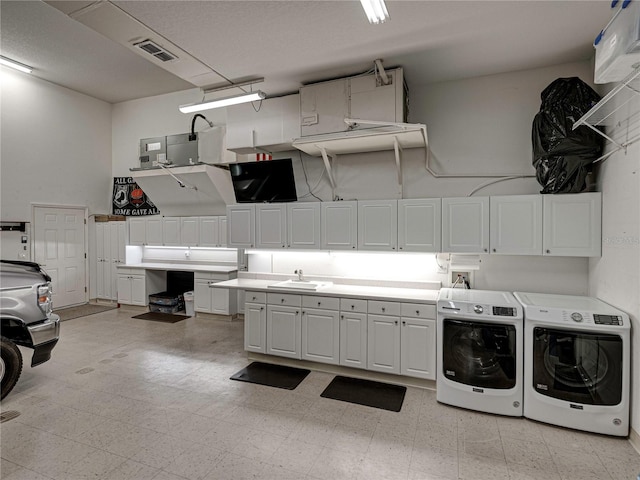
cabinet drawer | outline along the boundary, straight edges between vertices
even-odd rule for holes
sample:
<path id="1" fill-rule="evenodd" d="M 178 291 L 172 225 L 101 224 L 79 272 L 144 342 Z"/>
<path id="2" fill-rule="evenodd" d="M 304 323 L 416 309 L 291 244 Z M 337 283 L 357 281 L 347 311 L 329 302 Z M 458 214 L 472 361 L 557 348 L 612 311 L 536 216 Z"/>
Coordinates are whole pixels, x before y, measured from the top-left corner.
<path id="1" fill-rule="evenodd" d="M 142 275 L 146 274 L 144 269 L 134 268 L 118 268 L 117 270 L 117 274 L 120 275 Z"/>
<path id="2" fill-rule="evenodd" d="M 432 319 L 436 318 L 436 305 L 419 304 L 407 303 L 401 303 L 401 316 L 413 318 Z"/>
<path id="3" fill-rule="evenodd" d="M 311 308 L 333 310 L 339 310 L 340 306 L 340 298 L 329 297 L 315 296 L 306 295 L 302 297 L 302 306 L 306 308 Z"/>
<path id="4" fill-rule="evenodd" d="M 376 301 L 368 301 L 368 314 L 392 315 L 399 316 L 401 312 L 401 304 L 396 302 Z"/>
<path id="5" fill-rule="evenodd" d="M 194 272 L 194 279 L 197 280 L 223 281 L 228 280 L 229 278 L 229 274 L 224 273 L 202 272 Z"/>
<path id="6" fill-rule="evenodd" d="M 352 312 L 367 313 L 367 301 L 365 300 L 356 299 L 342 298 L 340 301 L 340 310 L 346 312 Z"/>
<path id="7" fill-rule="evenodd" d="M 301 307 L 301 295 L 289 294 L 269 293 L 267 296 L 267 303 L 273 305 L 281 305 L 294 306 Z"/>
<path id="8" fill-rule="evenodd" d="M 266 292 L 246 291 L 245 296 L 245 302 L 256 303 L 266 303 Z"/>

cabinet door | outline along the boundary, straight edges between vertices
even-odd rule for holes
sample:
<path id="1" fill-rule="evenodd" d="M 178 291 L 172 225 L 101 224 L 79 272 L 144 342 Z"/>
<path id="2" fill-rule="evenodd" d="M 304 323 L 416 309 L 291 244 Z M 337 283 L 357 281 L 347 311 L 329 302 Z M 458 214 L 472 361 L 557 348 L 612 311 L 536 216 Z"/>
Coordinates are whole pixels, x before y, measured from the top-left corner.
<path id="1" fill-rule="evenodd" d="M 398 249 L 402 251 L 435 252 L 440 252 L 441 246 L 441 199 L 415 199 L 411 200 L 407 199 L 398 200 Z"/>
<path id="2" fill-rule="evenodd" d="M 220 217 L 216 216 L 204 216 L 199 218 L 199 246 L 204 247 L 217 247 L 219 243 L 220 231 L 220 223 L 219 221 Z"/>
<path id="3" fill-rule="evenodd" d="M 287 204 L 287 222 L 288 232 L 287 245 L 289 248 L 310 249 L 320 249 L 320 217 L 321 211 L 319 202 L 309 203 L 297 203 Z"/>
<path id="4" fill-rule="evenodd" d="M 221 247 L 227 247 L 227 217 L 225 216 L 220 216 L 219 219 L 219 231 L 218 246 Z"/>
<path id="5" fill-rule="evenodd" d="M 110 251 L 109 266 L 109 285 L 107 288 L 108 299 L 117 299 L 117 268 L 120 263 L 121 249 L 120 241 L 121 225 L 124 222 L 111 222 L 107 225 L 109 226 L 109 247 Z"/>
<path id="6" fill-rule="evenodd" d="M 264 304 L 247 303 L 245 303 L 244 318 L 244 350 L 262 353 L 266 353 L 266 309 Z"/>
<path id="7" fill-rule="evenodd" d="M 117 226 L 117 248 L 118 252 L 117 263 L 120 264 L 126 264 L 126 246 L 127 230 L 127 226 L 126 222 L 116 222 Z"/>
<path id="8" fill-rule="evenodd" d="M 285 204 L 258 204 L 256 207 L 256 248 L 276 248 L 278 249 L 286 247 L 287 239 L 287 209 Z"/>
<path id="9" fill-rule="evenodd" d="M 141 275 L 135 275 L 131 277 L 131 304 L 145 306 L 149 303 L 146 295 L 146 291 L 145 284 L 146 283 L 145 276 Z"/>
<path id="10" fill-rule="evenodd" d="M 368 314 L 368 369 L 388 373 L 400 373 L 400 317 L 392 316 L 374 315 Z"/>
<path id="11" fill-rule="evenodd" d="M 358 249 L 367 250 L 376 250 L 381 251 L 396 250 L 397 244 L 397 200 L 373 200 L 371 201 L 358 201 Z"/>
<path id="12" fill-rule="evenodd" d="M 489 249 L 489 197 L 466 197 L 462 198 L 442 198 L 442 251 L 454 253 L 488 253 Z"/>
<path id="13" fill-rule="evenodd" d="M 284 307 L 273 305 L 267 305 L 267 354 L 301 359 L 301 320 L 300 309 L 297 307 Z"/>
<path id="14" fill-rule="evenodd" d="M 211 287 L 212 295 L 212 312 L 216 314 L 225 315 L 231 315 L 237 313 L 236 309 L 235 307 L 232 311 L 231 306 L 230 295 L 232 292 L 235 296 L 235 292 L 225 288 L 219 288 Z"/>
<path id="15" fill-rule="evenodd" d="M 340 330 L 339 315 L 338 311 L 313 309 L 305 309 L 302 313 L 302 333 L 301 358 L 307 360 L 331 364 L 339 364 Z"/>
<path id="16" fill-rule="evenodd" d="M 158 216 L 152 216 L 146 218 L 146 238 L 145 245 L 159 246 L 163 245 L 163 224 L 162 217 Z"/>
<path id="17" fill-rule="evenodd" d="M 180 244 L 184 246 L 199 246 L 199 217 L 180 217 Z"/>
<path id="18" fill-rule="evenodd" d="M 363 313 L 340 312 L 340 365 L 366 369 L 367 367 L 367 315 Z"/>
<path id="19" fill-rule="evenodd" d="M 353 201 L 343 201 L 339 202 L 322 202 L 321 207 L 321 248 L 328 250 L 349 250 L 356 249 L 357 245 L 357 202 Z"/>
<path id="20" fill-rule="evenodd" d="M 180 230 L 181 230 L 181 217 L 164 217 L 162 221 L 162 231 L 163 245 L 168 246 L 180 246 L 181 244 Z"/>
<path id="21" fill-rule="evenodd" d="M 227 207 L 227 221 L 228 219 L 227 243 L 229 247 L 246 248 L 253 248 L 255 243 L 255 205 L 232 205 Z"/>
<path id="22" fill-rule="evenodd" d="M 543 249 L 545 255 L 560 256 L 575 256 L 594 257 L 601 256 L 601 226 L 602 222 L 601 213 L 601 192 L 596 192 L 588 193 L 560 195 L 543 195 Z"/>
<path id="23" fill-rule="evenodd" d="M 404 375 L 428 379 L 435 380 L 436 364 L 436 320 L 408 318 L 404 317 L 401 320 L 401 369 L 400 373 Z"/>
<path id="24" fill-rule="evenodd" d="M 127 220 L 129 225 L 129 244 L 143 246 L 146 242 L 146 219 L 141 217 L 140 218 L 136 217 L 137 218 L 130 218 Z"/>
<path id="25" fill-rule="evenodd" d="M 197 312 L 201 312 L 212 313 L 212 292 L 209 286 L 209 281 L 196 279 L 194 283 L 194 310 Z"/>
<path id="26" fill-rule="evenodd" d="M 542 195 L 517 195 L 515 196 L 490 196 L 490 243 L 491 253 L 515 255 L 542 255 Z"/>
<path id="27" fill-rule="evenodd" d="M 124 304 L 132 304 L 132 298 L 131 277 L 127 275 L 118 275 L 117 286 L 118 302 Z"/>
<path id="28" fill-rule="evenodd" d="M 105 281 L 105 270 L 107 267 L 105 260 L 105 227 L 106 223 L 96 223 L 96 294 L 97 298 L 106 298 L 105 293 L 106 286 Z"/>

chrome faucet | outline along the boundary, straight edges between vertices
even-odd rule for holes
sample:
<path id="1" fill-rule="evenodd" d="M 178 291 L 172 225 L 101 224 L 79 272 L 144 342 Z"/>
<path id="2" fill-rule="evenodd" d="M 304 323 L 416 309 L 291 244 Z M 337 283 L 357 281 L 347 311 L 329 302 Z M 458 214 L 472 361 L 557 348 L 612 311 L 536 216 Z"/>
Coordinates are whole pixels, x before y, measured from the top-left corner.
<path id="1" fill-rule="evenodd" d="M 298 269 L 294 271 L 298 276 L 298 281 L 304 281 L 303 272 L 303 270 L 302 269 Z"/>

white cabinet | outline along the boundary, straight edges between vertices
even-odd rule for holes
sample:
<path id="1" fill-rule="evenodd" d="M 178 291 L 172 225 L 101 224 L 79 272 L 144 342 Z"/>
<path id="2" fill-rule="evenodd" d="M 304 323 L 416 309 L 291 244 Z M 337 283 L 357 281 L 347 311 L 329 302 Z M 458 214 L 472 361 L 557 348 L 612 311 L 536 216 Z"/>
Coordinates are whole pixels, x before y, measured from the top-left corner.
<path id="1" fill-rule="evenodd" d="M 434 305 L 412 304 L 402 303 L 400 350 L 401 350 L 400 371 L 402 375 L 422 378 L 432 380 L 436 379 L 436 310 Z"/>
<path id="2" fill-rule="evenodd" d="M 369 200 L 369 201 L 358 201 L 358 249 L 363 250 L 391 251 L 395 251 L 397 246 L 397 200 Z"/>
<path id="3" fill-rule="evenodd" d="M 225 288 L 215 287 L 215 283 L 236 278 L 237 276 L 236 272 L 227 273 L 195 272 L 194 277 L 194 309 L 196 312 L 209 313 L 221 315 L 235 315 L 237 312 L 237 296 L 235 291 Z"/>
<path id="4" fill-rule="evenodd" d="M 200 218 L 198 217 L 180 217 L 180 245 L 185 246 L 200 246 L 200 234 L 199 236 Z"/>
<path id="5" fill-rule="evenodd" d="M 435 198 L 433 199 L 406 199 L 398 200 L 398 250 L 403 251 L 430 252 L 441 252 L 441 198 Z"/>
<path id="6" fill-rule="evenodd" d="M 163 246 L 163 218 L 159 216 L 150 216 L 145 219 L 145 240 L 144 245 L 159 246 Z"/>
<path id="7" fill-rule="evenodd" d="M 180 233 L 181 233 L 181 217 L 163 217 L 162 222 L 162 245 L 167 246 L 178 246 L 182 245 Z M 147 244 L 152 245 L 151 242 Z"/>
<path id="8" fill-rule="evenodd" d="M 367 368 L 367 344 L 368 340 L 367 335 L 368 330 L 367 325 L 367 301 L 356 299 L 341 299 L 340 306 L 340 364 L 346 366 L 365 369 Z"/>
<path id="9" fill-rule="evenodd" d="M 245 304 L 244 315 L 244 349 L 248 351 L 260 353 L 266 353 L 266 302 L 264 293 L 248 291 L 246 295 L 247 300 Z M 249 301 L 252 297 L 254 301 Z"/>
<path id="10" fill-rule="evenodd" d="M 542 221 L 543 217 L 542 210 L 542 195 L 517 195 L 515 196 L 490 196 L 490 243 L 491 253 L 515 255 L 542 255 Z"/>
<path id="11" fill-rule="evenodd" d="M 267 294 L 267 335 L 266 333 L 267 344 L 266 353 L 268 354 L 300 359 L 301 357 L 301 295 L 279 294 Z"/>
<path id="12" fill-rule="evenodd" d="M 489 253 L 489 197 L 466 197 L 462 198 L 442 198 L 442 251 L 453 253 Z"/>
<path id="13" fill-rule="evenodd" d="M 357 221 L 358 205 L 356 201 L 341 201 L 337 202 L 322 202 L 321 207 L 321 248 L 328 250 L 351 250 L 357 248 L 357 239 L 358 223 Z"/>
<path id="14" fill-rule="evenodd" d="M 260 101 L 260 107 L 257 112 L 253 104 L 249 103 L 227 107 L 226 140 L 226 148 L 237 153 L 247 154 L 265 150 L 271 152 L 291 150 L 292 141 L 300 136 L 300 120 L 299 116 L 300 108 L 299 94 L 294 94 L 281 97 L 267 99 Z"/>
<path id="15" fill-rule="evenodd" d="M 301 323 L 301 359 L 331 364 L 339 365 L 340 338 L 339 305 L 339 298 L 304 296 Z"/>
<path id="16" fill-rule="evenodd" d="M 266 248 L 277 249 L 286 248 L 287 244 L 287 205 L 274 203 L 272 204 L 257 204 L 255 213 L 256 217 L 256 241 L 255 243 L 257 248 Z"/>
<path id="17" fill-rule="evenodd" d="M 559 195 L 543 195 L 543 249 L 544 255 L 559 256 L 575 256 L 596 257 L 601 255 L 601 204 L 602 200 L 600 192 Z"/>
<path id="18" fill-rule="evenodd" d="M 145 285 L 146 281 L 144 273 L 128 274 L 124 274 L 119 272 L 117 284 L 118 292 L 118 303 L 143 306 L 148 304 Z"/>
<path id="19" fill-rule="evenodd" d="M 143 217 L 132 217 L 127 220 L 129 228 L 129 245 L 136 245 L 140 246 L 145 245 L 146 241 L 146 219 Z"/>
<path id="20" fill-rule="evenodd" d="M 368 314 L 368 369 L 382 372 L 400 374 L 400 329 L 399 324 L 400 320 L 400 316 L 393 316 Z"/>
<path id="21" fill-rule="evenodd" d="M 199 234 L 198 246 L 203 247 L 227 247 L 227 221 L 225 216 L 201 216 L 203 217 L 198 217 L 199 225 L 198 235 Z"/>
<path id="22" fill-rule="evenodd" d="M 227 206 L 227 218 L 228 222 L 227 237 L 227 245 L 230 247 L 245 248 L 253 248 L 255 244 L 255 221 L 256 209 L 254 204 L 239 204 L 237 205 L 231 205 Z"/>
<path id="23" fill-rule="evenodd" d="M 321 204 L 318 202 L 294 202 L 287 204 L 287 247 L 298 249 L 319 249 L 321 242 L 320 226 L 321 224 Z"/>
<path id="24" fill-rule="evenodd" d="M 96 297 L 102 299 L 113 300 L 117 299 L 117 266 L 125 263 L 126 229 L 126 222 L 121 221 L 117 222 L 96 222 Z"/>

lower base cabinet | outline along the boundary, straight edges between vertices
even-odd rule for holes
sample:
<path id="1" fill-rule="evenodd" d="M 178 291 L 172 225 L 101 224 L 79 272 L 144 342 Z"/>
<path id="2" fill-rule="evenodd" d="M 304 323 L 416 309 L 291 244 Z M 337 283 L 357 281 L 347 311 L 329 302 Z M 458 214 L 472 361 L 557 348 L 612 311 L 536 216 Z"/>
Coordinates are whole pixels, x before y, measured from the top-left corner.
<path id="1" fill-rule="evenodd" d="M 267 346 L 266 353 L 290 358 L 301 359 L 301 318 L 300 307 L 293 307 L 274 305 L 267 305 Z"/>
<path id="2" fill-rule="evenodd" d="M 266 353 L 266 307 L 264 303 L 250 303 L 245 303 L 244 322 L 244 348 L 248 351 L 260 353 Z"/>
<path id="3" fill-rule="evenodd" d="M 375 371 L 398 374 L 400 373 L 400 329 L 399 327 L 400 317 L 394 316 L 374 315 L 368 314 L 368 356 L 367 369 Z"/>
<path id="4" fill-rule="evenodd" d="M 124 304 L 143 306 L 148 304 L 145 286 L 145 275 L 128 275 L 118 274 L 117 284 L 118 302 Z"/>
<path id="5" fill-rule="evenodd" d="M 339 312 L 336 310 L 304 309 L 302 313 L 302 359 L 312 361 L 331 364 L 339 364 L 339 347 L 340 331 Z"/>
<path id="6" fill-rule="evenodd" d="M 222 288 L 216 288 L 215 283 L 236 278 L 236 273 L 227 274 L 219 273 L 195 272 L 194 277 L 194 309 L 196 312 L 209 313 L 221 315 L 234 315 L 238 312 L 237 303 L 237 293 L 233 290 Z"/>
<path id="7" fill-rule="evenodd" d="M 355 313 L 347 311 L 346 312 L 340 311 L 340 365 L 365 369 L 367 368 L 367 334 L 368 330 L 367 325 L 367 317 L 366 313 Z"/>

